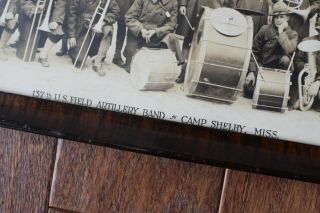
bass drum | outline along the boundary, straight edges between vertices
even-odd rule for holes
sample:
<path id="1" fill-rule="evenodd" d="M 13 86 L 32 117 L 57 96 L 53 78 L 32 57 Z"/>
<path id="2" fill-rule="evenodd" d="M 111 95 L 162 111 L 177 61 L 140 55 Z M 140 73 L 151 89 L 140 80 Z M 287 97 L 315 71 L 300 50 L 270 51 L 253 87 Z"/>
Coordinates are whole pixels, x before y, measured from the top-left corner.
<path id="1" fill-rule="evenodd" d="M 289 98 L 289 92 L 291 84 L 291 72 L 286 70 L 273 69 L 267 68 L 262 68 L 257 76 L 257 80 L 254 92 L 252 108 L 261 109 L 273 111 L 284 112 L 288 109 L 287 105 Z"/>
<path id="2" fill-rule="evenodd" d="M 163 91 L 167 90 L 175 85 L 175 80 L 179 73 L 177 62 L 174 52 L 169 49 L 161 49 L 141 48 L 136 54 L 133 59 L 131 66 L 131 70 L 130 74 L 131 80 L 134 86 L 139 90 L 144 90 Z"/>
<path id="3" fill-rule="evenodd" d="M 235 102 L 239 93 L 242 92 L 244 82 L 249 65 L 252 50 L 253 32 L 253 24 L 251 16 L 245 16 L 233 9 L 227 8 L 212 9 L 205 7 L 198 26 L 194 35 L 188 61 L 185 79 L 184 90 L 187 96 L 191 96 L 230 103 Z"/>

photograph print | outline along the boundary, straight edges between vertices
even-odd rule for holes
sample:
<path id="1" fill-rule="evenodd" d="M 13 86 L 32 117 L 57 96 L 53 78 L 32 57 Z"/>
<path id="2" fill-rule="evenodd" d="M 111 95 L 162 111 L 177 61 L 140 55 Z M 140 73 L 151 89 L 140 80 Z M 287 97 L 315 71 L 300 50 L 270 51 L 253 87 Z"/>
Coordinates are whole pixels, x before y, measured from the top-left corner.
<path id="1" fill-rule="evenodd" d="M 196 126 L 212 128 L 224 131 L 248 134 L 309 144 L 319 145 L 320 130 L 320 0 L 0 0 L 0 92 L 15 94 L 64 103 L 177 122 Z"/>

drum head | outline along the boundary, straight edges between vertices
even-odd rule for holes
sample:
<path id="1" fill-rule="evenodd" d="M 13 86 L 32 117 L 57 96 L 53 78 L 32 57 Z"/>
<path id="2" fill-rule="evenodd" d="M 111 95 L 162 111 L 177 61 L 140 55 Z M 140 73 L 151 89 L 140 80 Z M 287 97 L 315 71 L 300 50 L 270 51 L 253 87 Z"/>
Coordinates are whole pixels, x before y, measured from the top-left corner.
<path id="1" fill-rule="evenodd" d="M 219 8 L 214 10 L 210 17 L 212 25 L 218 32 L 227 36 L 238 36 L 245 32 L 248 28 L 248 24 L 246 18 L 239 12 L 233 9 L 227 8 Z"/>

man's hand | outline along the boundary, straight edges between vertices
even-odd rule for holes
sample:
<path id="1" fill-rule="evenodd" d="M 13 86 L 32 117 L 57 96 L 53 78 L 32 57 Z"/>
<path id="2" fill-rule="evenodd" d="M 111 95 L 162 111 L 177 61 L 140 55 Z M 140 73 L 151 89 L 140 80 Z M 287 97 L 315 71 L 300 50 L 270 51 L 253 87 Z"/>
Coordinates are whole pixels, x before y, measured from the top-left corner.
<path id="1" fill-rule="evenodd" d="M 179 9 L 180 14 L 182 15 L 186 15 L 186 7 L 185 6 L 181 6 Z"/>
<path id="2" fill-rule="evenodd" d="M 70 48 L 74 48 L 76 45 L 76 38 L 69 38 L 68 40 L 69 46 Z"/>
<path id="3" fill-rule="evenodd" d="M 320 86 L 320 80 L 316 80 L 318 81 L 313 82 L 309 89 L 309 95 L 314 96 L 316 96 L 318 94 Z"/>
<path id="4" fill-rule="evenodd" d="M 154 30 L 149 30 L 151 31 L 147 31 L 146 43 L 149 43 L 153 35 L 155 35 L 156 31 Z"/>
<path id="5" fill-rule="evenodd" d="M 288 26 L 288 22 L 284 22 L 283 24 L 276 26 L 278 27 L 278 31 L 280 35 L 283 31 L 284 33 L 284 31 Z"/>
<path id="6" fill-rule="evenodd" d="M 57 22 L 50 22 L 48 26 L 51 31 L 52 29 L 52 31 L 57 29 L 59 25 Z"/>
<path id="7" fill-rule="evenodd" d="M 7 12 L 5 16 L 6 21 L 7 20 L 10 20 L 14 18 L 14 14 L 11 12 Z"/>
<path id="8" fill-rule="evenodd" d="M 141 32 L 142 37 L 145 39 L 147 38 L 148 32 L 146 29 L 142 29 Z"/>

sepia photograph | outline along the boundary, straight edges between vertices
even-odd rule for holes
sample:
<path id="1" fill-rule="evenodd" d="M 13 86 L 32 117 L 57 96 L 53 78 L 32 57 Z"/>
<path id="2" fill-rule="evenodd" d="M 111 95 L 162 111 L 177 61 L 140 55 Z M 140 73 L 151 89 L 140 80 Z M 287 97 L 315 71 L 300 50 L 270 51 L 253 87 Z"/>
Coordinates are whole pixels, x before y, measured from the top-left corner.
<path id="1" fill-rule="evenodd" d="M 0 91 L 64 103 L 176 122 L 226 131 L 286 140 L 319 146 L 320 110 L 320 0 L 0 0 Z"/>

